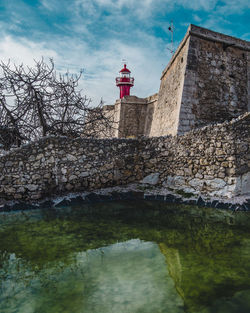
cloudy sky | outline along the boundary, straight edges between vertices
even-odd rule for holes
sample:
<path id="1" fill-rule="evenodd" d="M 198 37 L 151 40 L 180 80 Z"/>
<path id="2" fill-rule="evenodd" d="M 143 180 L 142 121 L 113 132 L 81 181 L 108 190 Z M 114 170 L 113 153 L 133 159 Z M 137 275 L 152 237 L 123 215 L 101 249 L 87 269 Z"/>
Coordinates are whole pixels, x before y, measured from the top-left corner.
<path id="1" fill-rule="evenodd" d="M 80 69 L 84 69 L 84 75 L 81 84 L 84 93 L 93 100 L 93 104 L 98 104 L 101 98 L 108 104 L 112 104 L 119 95 L 118 89 L 115 85 L 114 80 L 122 66 L 122 60 L 125 59 L 135 79 L 135 86 L 131 93 L 141 97 L 145 97 L 158 91 L 161 72 L 167 64 L 170 58 L 169 46 L 171 39 L 168 29 L 169 24 L 172 19 L 175 27 L 174 36 L 174 43 L 176 48 L 184 35 L 190 22 L 194 24 L 246 40 L 250 40 L 250 0 L 226 0 L 222 1 L 210 0 L 0 0 L 0 59 L 5 61 L 9 59 L 16 63 L 32 64 L 34 59 L 38 60 L 42 57 L 53 58 L 58 71 L 64 73 L 68 70 L 72 73 L 77 73 Z"/>

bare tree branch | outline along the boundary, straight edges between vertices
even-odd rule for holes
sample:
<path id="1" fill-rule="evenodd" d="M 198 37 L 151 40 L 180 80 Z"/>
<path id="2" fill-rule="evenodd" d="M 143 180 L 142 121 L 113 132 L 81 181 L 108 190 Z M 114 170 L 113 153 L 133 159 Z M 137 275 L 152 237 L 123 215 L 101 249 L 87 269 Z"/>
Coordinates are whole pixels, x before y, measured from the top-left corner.
<path id="1" fill-rule="evenodd" d="M 17 145 L 49 135 L 65 135 L 73 137 L 83 136 L 102 137 L 111 135 L 114 123 L 111 115 L 104 114 L 103 105 L 102 100 L 98 107 L 91 108 L 91 102 L 87 97 L 82 95 L 82 91 L 78 89 L 79 81 L 82 75 L 82 71 L 77 75 L 59 75 L 55 72 L 53 59 L 47 65 L 43 59 L 39 61 L 35 61 L 35 67 L 25 67 L 23 64 L 19 65 L 12 64 L 9 60 L 5 65 L 4 61 L 0 63 L 0 143 L 6 149 L 11 147 L 11 145 Z"/>

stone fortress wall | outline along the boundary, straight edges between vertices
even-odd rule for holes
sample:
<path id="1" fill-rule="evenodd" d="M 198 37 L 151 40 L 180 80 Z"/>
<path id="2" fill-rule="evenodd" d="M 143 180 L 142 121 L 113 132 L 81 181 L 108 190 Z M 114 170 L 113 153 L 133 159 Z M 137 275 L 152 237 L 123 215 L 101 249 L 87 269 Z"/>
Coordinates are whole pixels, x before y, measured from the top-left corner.
<path id="1" fill-rule="evenodd" d="M 208 126 L 194 130 L 182 136 L 170 136 L 150 138 L 143 137 L 135 139 L 91 139 L 79 138 L 74 140 L 63 137 L 55 137 L 45 138 L 12 151 L 0 158 L 0 199 L 35 200 L 60 193 L 95 190 L 96 189 L 138 182 L 150 174 L 157 175 L 158 185 L 166 188 L 175 189 L 211 197 L 215 196 L 231 198 L 235 196 L 249 194 L 250 190 L 250 112 L 229 122 Z"/>
<path id="2" fill-rule="evenodd" d="M 250 42 L 208 30 L 194 25 L 190 25 L 186 34 L 172 58 L 162 74 L 159 93 L 145 99 L 129 96 L 117 101 L 112 108 L 115 113 L 117 130 L 113 135 L 117 137 L 135 137 L 144 135 L 149 137 L 182 134 L 195 128 L 232 119 L 250 110 Z"/>

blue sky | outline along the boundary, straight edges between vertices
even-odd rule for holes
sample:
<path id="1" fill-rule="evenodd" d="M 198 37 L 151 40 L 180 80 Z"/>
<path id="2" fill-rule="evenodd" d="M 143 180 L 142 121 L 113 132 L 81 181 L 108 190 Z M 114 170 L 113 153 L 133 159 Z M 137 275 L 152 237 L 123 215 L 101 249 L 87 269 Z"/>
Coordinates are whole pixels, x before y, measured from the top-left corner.
<path id="1" fill-rule="evenodd" d="M 83 68 L 84 74 L 81 84 L 84 94 L 93 99 L 93 104 L 98 104 L 102 96 L 106 104 L 112 104 L 119 95 L 118 89 L 115 85 L 115 79 L 122 65 L 122 59 L 126 59 L 128 65 L 135 79 L 135 85 L 131 93 L 141 97 L 146 97 L 158 91 L 161 73 L 171 57 L 168 49 L 170 42 L 169 22 L 173 19 L 175 28 L 174 37 L 175 48 L 186 33 L 187 27 L 191 23 L 246 40 L 250 40 L 250 0 L 227 0 L 223 1 L 209 0 L 70 0 L 0 0 L 0 61 L 10 59 L 17 63 L 32 65 L 34 59 L 39 60 L 42 56 L 54 59 L 57 70 L 63 73 L 68 70 L 72 73 L 76 73 Z"/>

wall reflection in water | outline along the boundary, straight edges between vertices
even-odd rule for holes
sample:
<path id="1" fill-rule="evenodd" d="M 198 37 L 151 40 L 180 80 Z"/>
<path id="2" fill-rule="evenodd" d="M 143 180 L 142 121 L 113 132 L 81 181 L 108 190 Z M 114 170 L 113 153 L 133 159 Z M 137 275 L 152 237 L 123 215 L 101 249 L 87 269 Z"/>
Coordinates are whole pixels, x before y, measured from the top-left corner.
<path id="1" fill-rule="evenodd" d="M 45 312 L 145 312 L 250 312 L 250 242 L 249 223 L 247 215 L 242 213 L 236 215 L 230 212 L 183 206 L 172 206 L 158 203 L 144 202 L 139 203 L 117 202 L 42 210 L 5 213 L 0 214 L 0 312 L 40 313 Z"/>

